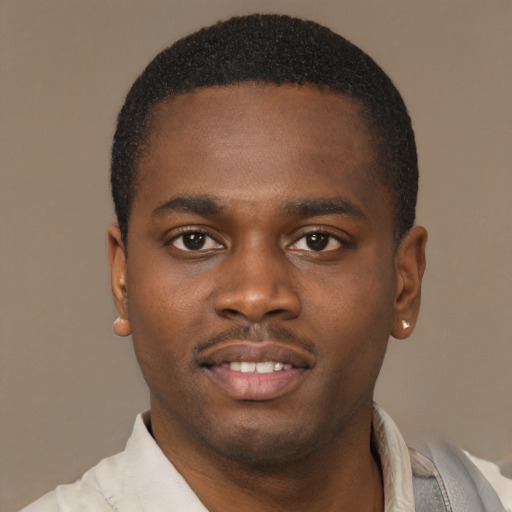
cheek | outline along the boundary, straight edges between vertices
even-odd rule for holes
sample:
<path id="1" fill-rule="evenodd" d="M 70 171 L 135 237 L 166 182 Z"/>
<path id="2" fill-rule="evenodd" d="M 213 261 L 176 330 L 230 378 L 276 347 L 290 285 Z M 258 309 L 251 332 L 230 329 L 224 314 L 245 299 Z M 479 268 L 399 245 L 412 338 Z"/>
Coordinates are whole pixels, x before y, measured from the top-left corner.
<path id="1" fill-rule="evenodd" d="M 321 282 L 317 281 L 317 286 L 309 286 L 305 293 L 304 311 L 311 320 L 309 325 L 315 325 L 319 330 L 315 333 L 315 337 L 321 337 L 324 342 L 320 346 L 330 364 L 330 369 L 337 378 L 345 378 L 344 375 L 362 376 L 366 372 L 377 373 L 385 353 L 393 317 L 394 303 L 394 273 L 387 268 L 381 268 L 377 265 L 367 265 L 355 272 L 339 272 L 336 276 Z"/>
<path id="2" fill-rule="evenodd" d="M 324 327 L 332 329 L 339 329 L 341 334 L 352 327 L 362 332 L 374 330 L 382 335 L 392 318 L 394 305 L 394 289 L 395 277 L 392 262 L 379 264 L 374 261 L 363 262 L 354 257 L 354 261 L 348 261 L 346 265 L 335 268 L 329 273 L 303 272 L 302 281 L 304 285 L 301 291 L 303 305 L 305 310 L 313 311 L 319 318 L 323 318 Z"/>
<path id="3" fill-rule="evenodd" d="M 197 297 L 197 289 L 192 293 L 186 293 L 189 287 L 184 282 L 168 272 L 159 271 L 154 267 L 145 269 L 132 263 L 132 268 L 127 271 L 128 299 L 128 311 L 133 334 L 134 346 L 138 360 L 141 366 L 158 365 L 162 360 L 171 361 L 179 360 L 182 367 L 187 353 L 187 347 L 191 338 L 191 330 L 195 325 L 201 301 Z"/>
<path id="4" fill-rule="evenodd" d="M 172 332 L 168 326 L 173 325 L 177 326 L 181 323 L 187 323 L 194 324 L 189 319 L 194 318 L 200 312 L 200 306 L 204 303 L 206 290 L 197 280 L 187 276 L 180 267 L 171 264 L 166 256 L 161 257 L 151 254 L 146 258 L 135 258 L 129 262 L 127 270 L 128 308 L 133 329 L 137 330 L 139 325 L 145 327 L 139 330 L 150 329 L 154 334 L 167 336 Z"/>

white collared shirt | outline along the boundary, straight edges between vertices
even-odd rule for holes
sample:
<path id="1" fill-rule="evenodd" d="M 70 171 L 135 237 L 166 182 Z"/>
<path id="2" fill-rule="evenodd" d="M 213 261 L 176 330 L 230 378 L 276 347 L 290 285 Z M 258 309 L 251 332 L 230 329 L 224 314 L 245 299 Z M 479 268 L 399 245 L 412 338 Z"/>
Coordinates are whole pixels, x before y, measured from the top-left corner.
<path id="1" fill-rule="evenodd" d="M 21 511 L 26 512 L 174 512 L 208 512 L 194 492 L 157 445 L 146 426 L 149 422 L 149 411 L 137 416 L 133 431 L 123 452 L 103 460 L 75 483 L 58 487 Z M 384 490 L 385 512 L 415 512 L 411 466 L 407 446 L 395 423 L 383 410 L 375 405 L 373 415 L 373 434 L 382 467 Z M 504 491 L 499 494 L 506 509 L 512 511 L 512 481 L 500 476 Z M 488 479 L 488 472 L 482 471 Z M 477 459 L 473 459 L 480 469 Z"/>

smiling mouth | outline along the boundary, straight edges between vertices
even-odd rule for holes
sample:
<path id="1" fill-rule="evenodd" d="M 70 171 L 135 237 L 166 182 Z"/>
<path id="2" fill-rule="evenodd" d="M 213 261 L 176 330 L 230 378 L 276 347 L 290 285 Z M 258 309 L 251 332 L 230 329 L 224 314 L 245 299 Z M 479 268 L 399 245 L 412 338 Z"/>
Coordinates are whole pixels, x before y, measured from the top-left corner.
<path id="1" fill-rule="evenodd" d="M 201 367 L 229 367 L 230 370 L 245 373 L 270 373 L 297 368 L 303 369 L 313 367 L 315 363 L 315 356 L 311 351 L 299 346 L 269 340 L 256 342 L 244 340 L 229 340 L 209 347 L 201 351 L 198 356 L 197 361 Z"/>
<path id="2" fill-rule="evenodd" d="M 228 363 L 223 363 L 221 366 L 240 373 L 250 373 L 265 374 L 283 371 L 284 370 L 290 370 L 293 368 L 293 364 L 287 363 L 270 361 L 258 362 L 242 361 L 240 362 L 235 361 Z"/>
<path id="3" fill-rule="evenodd" d="M 315 366 L 316 358 L 312 352 L 302 347 L 270 340 L 259 342 L 243 340 L 229 340 L 210 347 L 201 352 L 198 358 L 199 365 L 206 370 L 211 379 L 222 393 L 236 400 L 251 401 L 262 401 L 275 399 L 298 388 L 302 383 L 311 369 Z"/>

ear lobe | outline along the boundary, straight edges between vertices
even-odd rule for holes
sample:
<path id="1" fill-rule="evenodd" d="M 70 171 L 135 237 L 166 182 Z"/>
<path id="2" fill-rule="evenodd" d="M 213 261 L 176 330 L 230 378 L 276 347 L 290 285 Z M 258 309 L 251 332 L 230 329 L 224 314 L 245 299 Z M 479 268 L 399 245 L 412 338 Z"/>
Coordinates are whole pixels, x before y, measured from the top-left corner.
<path id="1" fill-rule="evenodd" d="M 120 230 L 117 225 L 111 225 L 108 231 L 108 253 L 110 265 L 111 277 L 111 287 L 115 306 L 119 314 L 118 318 L 114 323 L 114 332 L 119 336 L 127 336 L 131 334 L 131 331 L 127 307 L 128 301 L 126 282 L 126 260 L 124 244 Z"/>
<path id="2" fill-rule="evenodd" d="M 397 269 L 397 289 L 394 307 L 394 319 L 390 334 L 397 339 L 406 339 L 412 332 L 419 313 L 421 293 L 421 285 L 426 265 L 425 256 L 425 247 L 427 239 L 427 232 L 422 226 L 414 226 L 403 238 L 397 251 L 396 261 Z"/>

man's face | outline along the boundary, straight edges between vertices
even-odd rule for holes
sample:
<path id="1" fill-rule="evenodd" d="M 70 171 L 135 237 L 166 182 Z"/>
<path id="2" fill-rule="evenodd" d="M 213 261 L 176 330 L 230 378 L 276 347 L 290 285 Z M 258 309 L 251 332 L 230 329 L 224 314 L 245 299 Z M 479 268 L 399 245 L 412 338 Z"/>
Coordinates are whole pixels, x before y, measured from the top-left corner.
<path id="1" fill-rule="evenodd" d="M 199 90 L 164 102 L 156 111 L 140 165 L 129 227 L 128 258 L 125 265 L 118 235 L 110 240 L 119 265 L 114 264 L 114 281 L 121 277 L 120 313 L 130 321 L 137 358 L 150 389 L 153 431 L 233 459 L 269 462 L 296 459 L 368 422 L 373 390 L 390 333 L 397 322 L 397 305 L 403 287 L 392 234 L 393 212 L 387 189 L 378 181 L 379 168 L 370 133 L 354 102 L 342 95 L 309 87 L 244 85 Z"/>

